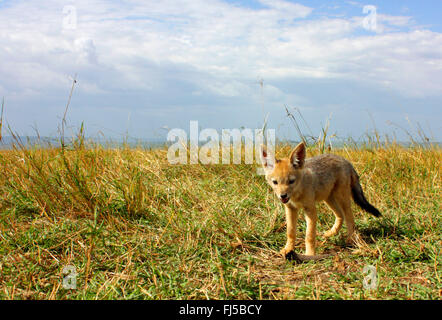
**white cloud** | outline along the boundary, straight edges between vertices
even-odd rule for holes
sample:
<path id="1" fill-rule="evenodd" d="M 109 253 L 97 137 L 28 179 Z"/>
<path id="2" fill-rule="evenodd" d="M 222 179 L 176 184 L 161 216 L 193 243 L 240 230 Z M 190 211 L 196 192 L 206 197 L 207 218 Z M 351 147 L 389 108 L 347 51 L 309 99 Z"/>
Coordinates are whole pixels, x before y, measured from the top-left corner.
<path id="1" fill-rule="evenodd" d="M 148 83 L 152 81 L 137 64 L 144 59 L 157 64 L 171 64 L 184 65 L 222 78 L 249 79 L 258 76 L 273 78 L 284 77 L 339 77 L 358 78 L 360 70 L 367 70 L 372 81 L 385 82 L 385 77 L 392 83 L 400 83 L 396 90 L 411 86 L 403 78 L 403 64 L 417 73 L 416 76 L 434 83 L 434 67 L 438 68 L 441 62 L 440 57 L 435 56 L 431 64 L 419 52 L 434 53 L 442 47 L 440 34 L 424 31 L 405 32 L 394 34 L 355 37 L 351 34 L 360 28 L 362 17 L 334 19 L 298 20 L 308 17 L 313 9 L 286 1 L 260 0 L 266 7 L 262 9 L 252 9 L 230 5 L 221 1 L 171 1 L 127 1 L 122 4 L 105 1 L 78 1 L 74 2 L 78 17 L 77 30 L 63 30 L 63 8 L 57 1 L 50 1 L 43 7 L 36 2 L 20 2 L 11 8 L 0 11 L 0 18 L 10 26 L 0 34 L 0 43 L 3 49 L 2 61 L 16 60 L 14 70 L 1 70 L 5 73 L 21 74 L 19 83 L 33 87 L 31 82 L 23 80 L 31 74 L 52 81 L 80 68 L 93 72 L 96 65 L 111 69 L 121 73 L 121 78 L 143 88 L 143 78 Z M 394 16 L 378 14 L 378 27 L 385 31 L 384 25 L 403 27 L 410 23 L 410 17 Z M 433 94 L 441 89 L 413 83 L 415 94 Z M 411 93 L 407 90 L 402 90 L 404 94 Z"/>
<path id="2" fill-rule="evenodd" d="M 365 83 L 396 92 L 405 97 L 441 96 L 442 90 L 442 34 L 416 28 L 410 16 L 394 16 L 377 12 L 379 32 L 370 34 L 362 28 L 363 15 L 352 17 L 329 18 L 312 16 L 313 8 L 282 0 L 259 0 L 263 7 L 258 9 L 235 5 L 218 0 L 166 0 L 158 1 L 132 0 L 120 1 L 78 0 L 64 4 L 54 0 L 42 1 L 16 1 L 8 7 L 0 9 L 0 19 L 7 28 L 0 29 L 0 95 L 34 95 L 60 90 L 65 97 L 70 81 L 69 77 L 78 72 L 80 83 L 78 90 L 90 94 L 105 96 L 116 92 L 143 91 L 148 95 L 163 91 L 178 82 L 189 84 L 188 96 L 201 97 L 211 94 L 222 97 L 242 97 L 256 101 L 260 98 L 255 79 L 259 77 L 266 79 L 269 96 L 279 101 L 287 101 L 291 96 L 269 82 L 291 79 L 342 79 Z M 74 30 L 63 28 L 64 5 L 72 5 L 76 8 L 77 22 Z"/>

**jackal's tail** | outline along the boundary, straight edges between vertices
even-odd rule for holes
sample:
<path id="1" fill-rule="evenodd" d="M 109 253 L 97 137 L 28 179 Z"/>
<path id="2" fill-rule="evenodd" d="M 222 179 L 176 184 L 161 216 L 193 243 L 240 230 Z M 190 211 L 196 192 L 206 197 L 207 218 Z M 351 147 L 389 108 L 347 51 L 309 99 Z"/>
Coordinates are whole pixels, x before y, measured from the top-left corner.
<path id="1" fill-rule="evenodd" d="M 377 209 L 372 205 L 371 205 L 365 197 L 361 186 L 359 182 L 359 178 L 356 172 L 357 171 L 354 171 L 352 176 L 351 187 L 352 195 L 354 200 L 356 204 L 362 208 L 362 209 L 375 216 L 378 217 L 382 216 L 378 209 Z"/>

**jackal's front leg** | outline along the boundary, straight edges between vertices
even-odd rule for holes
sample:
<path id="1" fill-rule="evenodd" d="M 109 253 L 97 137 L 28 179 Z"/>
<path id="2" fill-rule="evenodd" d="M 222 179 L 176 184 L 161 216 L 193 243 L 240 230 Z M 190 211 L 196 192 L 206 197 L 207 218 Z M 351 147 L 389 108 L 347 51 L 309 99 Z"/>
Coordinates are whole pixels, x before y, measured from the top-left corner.
<path id="1" fill-rule="evenodd" d="M 290 252 L 294 251 L 295 242 L 296 238 L 296 233 L 298 214 L 298 209 L 293 206 L 290 204 L 286 204 L 285 207 L 286 220 L 287 234 L 287 241 L 285 247 L 280 251 L 283 256 L 286 257 Z"/>
<path id="2" fill-rule="evenodd" d="M 310 206 L 305 208 L 306 228 L 306 236 L 305 241 L 306 251 L 306 255 L 315 255 L 316 239 L 316 233 L 317 215 L 315 206 L 314 204 Z"/>

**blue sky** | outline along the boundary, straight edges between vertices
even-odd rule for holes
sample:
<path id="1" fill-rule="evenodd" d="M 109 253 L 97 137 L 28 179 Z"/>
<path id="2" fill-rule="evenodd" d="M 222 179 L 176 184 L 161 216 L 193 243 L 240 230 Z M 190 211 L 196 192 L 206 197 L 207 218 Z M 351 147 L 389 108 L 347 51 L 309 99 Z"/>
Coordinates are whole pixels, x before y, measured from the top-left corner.
<path id="1" fill-rule="evenodd" d="M 189 121 L 197 120 L 201 128 L 260 128 L 265 115 L 269 115 L 269 127 L 276 129 L 279 138 L 298 139 L 296 131 L 285 115 L 285 106 L 299 109 L 309 126 L 302 126 L 304 133 L 317 135 L 330 116 L 330 133 L 342 138 L 351 137 L 358 139 L 373 131 L 374 127 L 382 133 L 407 139 L 404 129 L 413 134 L 419 125 L 433 140 L 442 141 L 442 48 L 441 1 L 344 1 L 222 0 L 105 1 L 93 0 L 40 1 L 0 0 L 0 96 L 5 98 L 5 117 L 10 126 L 21 134 L 34 135 L 36 129 L 43 135 L 56 136 L 74 75 L 78 80 L 68 115 L 68 121 L 74 131 L 83 121 L 89 136 L 103 135 L 110 138 L 130 137 L 151 139 L 166 138 L 168 127 L 189 130 Z M 364 6 L 370 6 L 377 11 L 364 11 Z"/>

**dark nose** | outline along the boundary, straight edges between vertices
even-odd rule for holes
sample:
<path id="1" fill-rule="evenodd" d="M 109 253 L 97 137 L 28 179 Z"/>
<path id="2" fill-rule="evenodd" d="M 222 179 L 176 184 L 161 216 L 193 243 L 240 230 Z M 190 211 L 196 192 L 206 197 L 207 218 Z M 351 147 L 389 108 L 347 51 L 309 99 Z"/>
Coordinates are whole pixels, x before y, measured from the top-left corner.
<path id="1" fill-rule="evenodd" d="M 281 194 L 280 197 L 282 199 L 286 199 L 287 198 L 287 194 Z"/>

